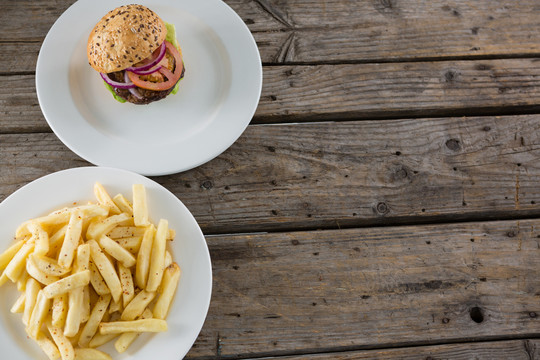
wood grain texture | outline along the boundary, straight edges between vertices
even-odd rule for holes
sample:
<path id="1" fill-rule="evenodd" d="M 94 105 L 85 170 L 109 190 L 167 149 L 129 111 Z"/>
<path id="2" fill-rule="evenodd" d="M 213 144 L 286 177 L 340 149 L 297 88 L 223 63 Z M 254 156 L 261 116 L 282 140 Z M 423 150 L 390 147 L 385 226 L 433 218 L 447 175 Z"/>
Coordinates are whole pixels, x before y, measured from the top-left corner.
<path id="1" fill-rule="evenodd" d="M 539 341 L 534 339 L 528 340 L 498 341 L 461 344 L 455 344 L 432 346 L 425 346 L 405 348 L 373 350 L 340 352 L 323 354 L 315 354 L 292 356 L 268 357 L 264 360 L 304 360 L 308 359 L 319 360 L 353 360 L 376 359 L 424 360 L 437 360 L 441 359 L 464 360 L 468 360 L 472 359 L 479 360 L 537 360 L 540 356 L 538 349 L 540 345 Z"/>
<path id="2" fill-rule="evenodd" d="M 529 116 L 431 119 L 271 125 L 251 125 L 233 146 L 215 159 L 195 169 L 180 174 L 155 178 L 178 196 L 190 209 L 206 233 L 216 233 L 346 227 L 382 224 L 518 217 L 540 215 L 540 166 L 540 115 Z M 88 164 L 70 151 L 52 134 L 14 134 L 0 136 L 0 166 L 3 170 L 0 183 L 0 200 L 31 180 L 54 171 Z"/>
<path id="3" fill-rule="evenodd" d="M 403 63 L 328 65 L 306 66 L 281 66 L 265 67 L 262 94 L 252 123 L 292 122 L 353 119 L 368 119 L 423 116 L 456 116 L 482 114 L 520 113 L 540 110 L 540 62 L 533 59 L 503 59 L 498 60 Z M 35 91 L 35 81 L 32 75 L 3 76 L 4 87 L 0 87 L 0 104 L 3 114 L 0 118 L 0 133 L 49 131 L 41 113 Z"/>
<path id="4" fill-rule="evenodd" d="M 390 347 L 407 345 L 497 339 L 518 334 L 524 337 L 537 337 L 540 333 L 540 291 L 540 220 L 521 220 L 424 226 L 389 227 L 302 232 L 215 236 L 207 237 L 213 265 L 214 283 L 213 295 L 207 320 L 191 356 L 230 356 L 253 357 L 276 353 L 309 353 L 365 346 Z"/>
<path id="5" fill-rule="evenodd" d="M 2 77 L 2 85 L 0 88 L 0 133 L 48 132 L 51 131 L 44 117 L 39 104 L 36 92 L 34 75 L 13 75 Z"/>
<path id="6" fill-rule="evenodd" d="M 42 41 L 53 24 L 62 14 L 76 0 L 56 0 L 52 1 L 44 0 L 8 0 L 2 2 L 2 10 L 0 13 L 0 42 L 11 41 L 23 42 L 32 41 Z"/>
<path id="7" fill-rule="evenodd" d="M 33 74 L 35 71 L 38 54 L 41 46 L 41 42 L 17 43 L 0 43 L 0 75 L 6 75 L 22 73 L 28 73 Z"/>
<path id="8" fill-rule="evenodd" d="M 330 119 L 395 117 L 437 115 L 469 115 L 481 112 L 500 112 L 506 107 L 518 112 L 528 108 L 538 109 L 540 93 L 540 62 L 529 59 L 504 59 L 506 60 L 422 62 L 415 63 L 296 66 L 280 66 L 265 68 L 265 79 L 260 103 L 255 115 L 257 119 L 269 121 L 286 118 L 292 121 Z"/>
<path id="9" fill-rule="evenodd" d="M 540 53 L 540 8 L 535 0 L 504 2 L 485 0 L 471 2 L 467 0 L 440 0 L 420 2 L 413 0 L 373 0 L 365 1 L 331 0 L 320 1 L 312 0 L 226 0 L 228 4 L 235 10 L 253 33 L 261 51 L 262 60 L 266 63 L 306 62 L 311 63 L 350 61 L 381 61 L 447 57 L 518 55 L 536 55 Z M 3 5 L 0 21 L 2 28 L 10 31 L 0 31 L 0 41 L 42 41 L 56 19 L 72 4 L 74 0 L 38 1 L 9 1 Z"/>
<path id="10" fill-rule="evenodd" d="M 265 62 L 273 63 L 294 62 L 387 61 L 448 57 L 495 56 L 510 54 L 535 55 L 539 54 L 538 35 L 540 28 L 538 3 L 533 0 L 521 2 L 478 1 L 458 0 L 451 1 L 381 0 L 357 1 L 336 0 L 324 1 L 299 0 L 294 1 L 257 1 L 273 14 L 277 13 L 285 25 L 284 30 L 289 36 L 279 49 L 273 53 L 264 48 L 271 32 L 255 32 L 255 37 L 261 47 Z"/>

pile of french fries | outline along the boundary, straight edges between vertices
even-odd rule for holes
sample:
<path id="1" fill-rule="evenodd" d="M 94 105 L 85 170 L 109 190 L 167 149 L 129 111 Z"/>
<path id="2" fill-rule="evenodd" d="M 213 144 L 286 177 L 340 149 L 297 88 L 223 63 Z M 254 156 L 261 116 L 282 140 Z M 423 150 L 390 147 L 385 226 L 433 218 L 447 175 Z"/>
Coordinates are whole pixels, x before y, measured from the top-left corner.
<path id="1" fill-rule="evenodd" d="M 21 293 L 11 308 L 11 313 L 21 313 L 28 337 L 34 339 L 50 360 L 111 360 L 111 356 L 95 348 L 115 339 L 114 348 L 120 353 L 125 351 L 141 332 L 167 332 L 166 317 L 178 284 L 181 272 L 167 248 L 167 240 L 174 240 L 175 232 L 168 227 L 168 220 L 160 219 L 157 226 L 150 222 L 147 204 L 146 189 L 140 184 L 132 185 L 132 202 L 121 194 L 111 197 L 99 182 L 94 185 L 96 202 L 64 208 L 45 216 L 26 221 L 17 228 L 14 242 L 0 257 L 0 286 L 9 281 L 14 282 Z"/>

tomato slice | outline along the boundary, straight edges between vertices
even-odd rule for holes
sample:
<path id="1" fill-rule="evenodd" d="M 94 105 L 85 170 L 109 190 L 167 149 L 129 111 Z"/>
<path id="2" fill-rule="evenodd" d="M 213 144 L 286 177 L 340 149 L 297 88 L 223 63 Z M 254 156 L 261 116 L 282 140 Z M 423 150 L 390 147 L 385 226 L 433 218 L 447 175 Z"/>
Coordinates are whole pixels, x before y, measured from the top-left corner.
<path id="1" fill-rule="evenodd" d="M 131 81 L 138 87 L 150 90 L 159 91 L 167 90 L 174 86 L 180 78 L 183 70 L 183 64 L 182 57 L 179 51 L 169 42 L 165 40 L 165 44 L 168 52 L 174 57 L 175 61 L 175 68 L 173 73 L 168 68 L 163 67 L 157 71 L 163 74 L 168 80 L 161 82 L 154 82 L 143 80 L 139 77 L 142 75 L 138 75 L 130 71 L 127 71 L 128 76 Z"/>

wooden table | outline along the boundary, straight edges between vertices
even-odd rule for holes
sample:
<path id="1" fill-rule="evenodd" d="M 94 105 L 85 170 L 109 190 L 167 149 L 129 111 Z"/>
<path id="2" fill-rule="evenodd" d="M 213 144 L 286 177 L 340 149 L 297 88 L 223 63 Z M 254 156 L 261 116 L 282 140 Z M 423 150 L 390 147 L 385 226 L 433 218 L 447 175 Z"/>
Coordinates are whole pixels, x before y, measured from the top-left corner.
<path id="1" fill-rule="evenodd" d="M 484 0 L 225 0 L 248 25 L 257 42 L 263 62 L 264 82 L 260 103 L 251 124 L 239 140 L 219 157 L 189 172 L 153 178 L 177 195 L 189 207 L 204 231 L 213 261 L 214 292 L 207 320 L 188 359 L 355 359 L 388 358 L 411 359 L 534 359 L 540 358 L 540 49 L 540 3 L 536 0 L 508 1 Z M 5 0 L 0 15 L 0 200 L 30 181 L 55 171 L 89 164 L 66 148 L 52 132 L 41 114 L 35 91 L 35 68 L 38 51 L 50 26 L 74 0 Z"/>

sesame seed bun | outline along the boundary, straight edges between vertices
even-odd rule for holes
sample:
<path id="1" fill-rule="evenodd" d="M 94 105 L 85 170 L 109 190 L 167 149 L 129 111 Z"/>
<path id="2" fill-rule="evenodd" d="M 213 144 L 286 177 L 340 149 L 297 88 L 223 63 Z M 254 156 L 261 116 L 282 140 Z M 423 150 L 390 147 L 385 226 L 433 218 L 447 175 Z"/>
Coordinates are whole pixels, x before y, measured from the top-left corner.
<path id="1" fill-rule="evenodd" d="M 90 33 L 87 45 L 87 54 L 90 65 L 98 72 L 107 73 L 123 70 L 137 63 L 150 56 L 165 40 L 167 32 L 165 24 L 161 18 L 145 6 L 134 4 L 121 6 L 107 13 L 96 25 Z"/>

